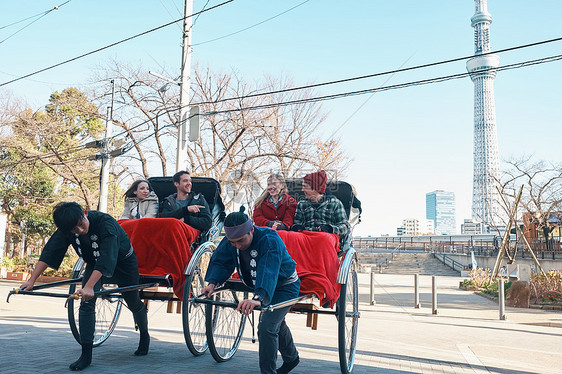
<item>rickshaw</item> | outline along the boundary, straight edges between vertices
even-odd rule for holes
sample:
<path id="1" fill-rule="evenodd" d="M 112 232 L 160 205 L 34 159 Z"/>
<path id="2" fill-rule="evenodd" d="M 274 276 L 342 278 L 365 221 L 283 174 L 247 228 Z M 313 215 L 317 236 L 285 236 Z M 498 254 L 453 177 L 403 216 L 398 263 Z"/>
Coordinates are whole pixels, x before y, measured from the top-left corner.
<path id="1" fill-rule="evenodd" d="M 195 270 L 192 279 L 192 295 L 188 304 L 189 308 L 186 312 L 193 315 L 189 328 L 190 340 L 199 342 L 193 355 L 202 355 L 208 348 L 213 358 L 218 362 L 225 362 L 234 356 L 239 347 L 247 318 L 252 326 L 252 336 L 255 325 L 254 314 L 247 316 L 235 311 L 239 301 L 248 297 L 250 290 L 236 277 L 230 279 L 224 284 L 216 288 L 211 299 L 203 298 L 199 291 L 206 285 L 205 274 L 212 255 L 212 247 L 199 247 L 194 253 L 190 262 L 190 268 Z M 357 260 L 355 251 L 351 243 L 351 232 L 346 237 L 341 240 L 342 245 L 337 255 L 338 268 L 336 279 L 339 288 L 339 297 L 335 303 L 335 310 L 324 304 L 320 305 L 314 293 L 303 293 L 296 299 L 263 308 L 262 313 L 292 305 L 291 312 L 307 314 L 307 326 L 316 329 L 318 314 L 334 315 L 338 323 L 338 348 L 341 373 L 352 373 L 356 349 L 359 314 L 358 304 Z M 360 202 L 356 199 L 353 187 L 344 181 L 328 182 L 327 190 L 331 191 L 344 205 L 349 222 L 352 227 L 359 223 L 361 210 Z M 297 199 L 304 197 L 301 190 L 302 182 L 298 180 L 287 180 L 289 194 Z M 251 340 L 255 341 L 254 335 Z"/>
<path id="2" fill-rule="evenodd" d="M 181 277 L 169 274 L 141 274 L 139 285 L 120 288 L 110 284 L 104 284 L 104 289 L 97 293 L 94 346 L 98 346 L 107 340 L 116 327 L 123 304 L 121 292 L 138 289 L 142 300 L 156 300 L 181 303 L 183 332 L 187 347 L 193 355 L 200 356 L 208 350 L 217 362 L 225 362 L 233 357 L 240 345 L 247 317 L 237 312 L 236 307 L 239 301 L 248 297 L 250 290 L 238 279 L 232 278 L 216 289 L 212 299 L 201 298 L 201 289 L 206 285 L 205 276 L 212 254 L 217 245 L 216 241 L 221 231 L 225 215 L 224 206 L 220 195 L 221 191 L 220 184 L 212 178 L 192 177 L 192 191 L 203 194 L 210 207 L 213 225 L 208 231 L 200 233 L 195 240 L 182 248 L 174 247 L 172 251 L 178 251 L 190 258 L 184 262 Z M 351 232 L 340 241 L 341 245 L 337 254 L 337 274 L 332 274 L 339 288 L 339 296 L 333 305 L 321 304 L 314 293 L 303 293 L 296 299 L 264 308 L 263 312 L 292 305 L 291 312 L 307 314 L 307 326 L 316 329 L 319 314 L 335 315 L 338 323 L 338 346 L 341 373 L 352 373 L 356 349 L 359 314 L 358 306 L 357 260 L 355 250 L 351 244 Z M 21 294 L 67 298 L 68 318 L 71 330 L 76 341 L 81 342 L 77 323 L 79 302 L 73 295 L 81 283 L 84 263 L 80 258 L 75 265 L 73 278 L 69 280 L 36 285 L 32 291 L 12 290 L 8 296 L 8 302 L 11 294 Z M 328 182 L 327 187 L 344 205 L 349 222 L 352 228 L 360 221 L 361 208 L 351 185 L 342 181 Z M 153 177 L 149 180 L 160 201 L 176 191 L 171 177 Z M 300 180 L 287 180 L 289 194 L 298 199 L 303 197 Z M 143 243 L 137 246 L 134 235 L 129 235 L 137 254 L 146 246 L 163 247 L 161 243 Z M 68 293 L 44 292 L 40 290 L 63 285 L 70 285 Z M 146 218 L 141 220 L 134 220 L 136 225 L 149 224 L 153 220 L 158 224 L 166 219 L 150 219 Z M 169 289 L 177 289 L 179 281 L 183 286 L 182 298 Z M 254 331 L 254 313 L 248 317 Z"/>
<path id="3" fill-rule="evenodd" d="M 94 294 L 98 297 L 96 303 L 96 316 L 94 340 L 94 347 L 99 346 L 107 340 L 116 327 L 123 305 L 121 292 L 138 289 L 142 300 L 149 301 L 154 300 L 167 301 L 171 306 L 173 302 L 181 303 L 184 336 L 188 347 L 191 352 L 199 352 L 196 348 L 201 344 L 198 340 L 197 334 L 190 333 L 190 325 L 193 319 L 201 318 L 197 315 L 196 309 L 190 308 L 191 284 L 195 284 L 192 278 L 197 277 L 197 271 L 190 262 L 192 252 L 198 249 L 205 249 L 214 250 L 215 245 L 214 241 L 221 231 L 225 215 L 222 201 L 220 184 L 212 178 L 198 177 L 192 177 L 192 191 L 203 195 L 209 206 L 213 223 L 210 229 L 197 235 L 191 243 L 186 242 L 185 247 L 161 248 L 170 252 L 178 251 L 183 255 L 184 263 L 179 265 L 184 267 L 175 277 L 168 273 L 160 274 L 141 274 L 139 284 L 132 286 L 119 288 L 111 284 L 103 284 L 103 289 Z M 80 344 L 80 336 L 78 326 L 78 312 L 80 301 L 73 295 L 82 282 L 82 274 L 85 269 L 85 263 L 80 257 L 74 266 L 72 279 L 36 285 L 32 291 L 25 291 L 18 289 L 10 291 L 7 300 L 14 294 L 67 298 L 67 309 L 68 319 L 71 331 L 76 341 Z M 171 177 L 153 177 L 149 180 L 160 201 L 176 191 Z M 139 225 L 152 224 L 167 227 L 158 227 L 164 230 L 170 229 L 169 225 L 174 224 L 188 226 L 175 219 L 145 218 L 141 220 L 127 220 Z M 42 290 L 65 285 L 69 285 L 68 293 L 46 292 Z M 184 291 L 181 299 L 175 295 L 171 288 L 175 288 L 178 282 L 182 282 Z M 144 245 L 135 248 L 135 237 L 132 241 L 138 258 L 143 250 L 150 250 Z M 166 244 L 149 242 L 160 248 Z M 167 311 L 172 312 L 170 306 Z M 191 313 L 186 312 L 191 309 Z"/>

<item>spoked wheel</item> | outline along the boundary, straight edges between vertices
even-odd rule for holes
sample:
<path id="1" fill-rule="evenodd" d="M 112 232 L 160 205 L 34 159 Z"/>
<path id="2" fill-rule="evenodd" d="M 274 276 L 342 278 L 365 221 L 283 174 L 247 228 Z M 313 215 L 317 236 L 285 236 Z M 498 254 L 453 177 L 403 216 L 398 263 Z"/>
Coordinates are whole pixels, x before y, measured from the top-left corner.
<path id="1" fill-rule="evenodd" d="M 342 374 L 348 374 L 352 372 L 355 357 L 357 337 L 357 329 L 359 316 L 358 303 L 358 288 L 356 268 L 356 263 L 353 259 L 347 279 L 347 283 L 341 285 L 340 295 L 337 302 L 338 310 L 338 341 L 340 366 Z"/>
<path id="2" fill-rule="evenodd" d="M 200 296 L 201 290 L 206 284 L 204 278 L 215 246 L 211 243 L 205 243 L 199 247 L 192 257 L 188 266 L 188 274 L 186 278 L 183 295 L 182 308 L 182 313 L 184 337 L 188 348 L 193 355 L 198 356 L 203 354 L 207 349 L 207 339 L 205 329 L 205 305 L 190 301 L 190 298 Z"/>
<path id="3" fill-rule="evenodd" d="M 211 304 L 206 304 L 206 331 L 209 350 L 213 357 L 218 362 L 225 362 L 234 356 L 239 346 L 246 320 L 246 316 L 238 312 L 234 307 L 222 306 Z M 223 290 L 213 294 L 214 301 L 229 302 L 238 304 L 240 300 L 247 297 L 247 293 L 237 292 L 233 290 Z"/>
<path id="4" fill-rule="evenodd" d="M 107 340 L 115 328 L 120 315 L 123 301 L 121 297 L 111 296 L 101 296 L 96 299 L 95 316 L 95 327 L 93 345 L 95 347 L 100 345 Z M 81 343 L 79 328 L 79 312 L 80 300 L 69 299 L 67 306 L 68 319 L 72 333 L 77 342 Z M 85 265 L 82 259 L 79 259 L 74 268 L 73 280 L 81 276 L 85 269 Z M 80 285 L 72 284 L 68 292 L 73 294 Z"/>

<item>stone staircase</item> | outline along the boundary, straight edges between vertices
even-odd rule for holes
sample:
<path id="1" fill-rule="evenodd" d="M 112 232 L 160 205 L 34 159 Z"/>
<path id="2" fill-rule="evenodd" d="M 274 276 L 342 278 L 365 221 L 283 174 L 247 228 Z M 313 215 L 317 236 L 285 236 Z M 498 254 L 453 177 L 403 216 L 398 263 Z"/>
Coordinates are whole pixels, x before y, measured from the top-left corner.
<path id="1" fill-rule="evenodd" d="M 382 273 L 393 274 L 410 274 L 431 275 L 454 276 L 460 276 L 459 272 L 454 270 L 434 257 L 429 253 L 395 253 L 393 259 L 391 259 L 388 265 L 382 269 Z M 359 264 L 364 265 L 375 264 L 382 262 L 390 254 L 386 253 L 358 253 Z"/>

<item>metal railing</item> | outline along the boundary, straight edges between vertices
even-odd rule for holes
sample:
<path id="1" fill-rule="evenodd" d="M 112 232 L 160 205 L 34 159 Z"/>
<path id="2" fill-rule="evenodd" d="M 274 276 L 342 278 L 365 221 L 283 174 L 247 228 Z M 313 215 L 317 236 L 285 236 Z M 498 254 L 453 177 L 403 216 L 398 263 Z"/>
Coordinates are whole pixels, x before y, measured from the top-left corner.
<path id="1" fill-rule="evenodd" d="M 399 245 L 393 249 L 384 259 L 376 263 L 375 265 L 379 270 L 379 272 L 382 272 L 382 269 L 388 267 L 388 264 L 393 260 L 396 253 L 396 252 L 400 250 L 400 245 Z"/>
<path id="2" fill-rule="evenodd" d="M 450 267 L 454 270 L 459 271 L 459 272 L 467 267 L 466 265 L 456 261 L 446 255 L 442 253 L 433 252 L 433 256 L 442 262 L 446 265 Z"/>

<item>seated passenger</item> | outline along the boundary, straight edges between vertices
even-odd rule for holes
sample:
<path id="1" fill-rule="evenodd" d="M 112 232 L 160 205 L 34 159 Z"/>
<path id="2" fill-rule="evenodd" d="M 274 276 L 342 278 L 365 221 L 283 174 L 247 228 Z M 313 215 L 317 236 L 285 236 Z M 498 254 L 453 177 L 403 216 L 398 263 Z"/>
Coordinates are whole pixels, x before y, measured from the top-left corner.
<path id="1" fill-rule="evenodd" d="M 186 171 L 180 171 L 173 175 L 173 181 L 176 188 L 177 192 L 165 198 L 163 202 L 161 218 L 176 218 L 181 220 L 190 226 L 200 231 L 205 231 L 211 228 L 212 224 L 211 212 L 203 194 L 191 192 L 192 185 L 190 173 Z"/>
<path id="2" fill-rule="evenodd" d="M 350 226 L 342 202 L 327 190 L 326 192 L 327 177 L 325 171 L 321 171 L 305 175 L 303 178 L 302 190 L 305 195 L 305 199 L 300 200 L 297 205 L 292 231 L 297 231 L 302 230 L 328 232 L 336 234 L 342 237 L 350 231 Z"/>
<path id="3" fill-rule="evenodd" d="M 273 174 L 268 177 L 266 191 L 256 200 L 253 215 L 253 221 L 258 226 L 265 226 L 270 227 L 275 230 L 289 230 L 292 225 L 297 203 L 295 199 L 287 194 L 287 187 L 284 179 L 281 174 Z"/>
<path id="4" fill-rule="evenodd" d="M 120 218 L 121 219 L 157 218 L 158 212 L 158 199 L 149 182 L 141 179 L 134 182 L 132 184 L 124 194 L 125 200 L 124 210 Z"/>

